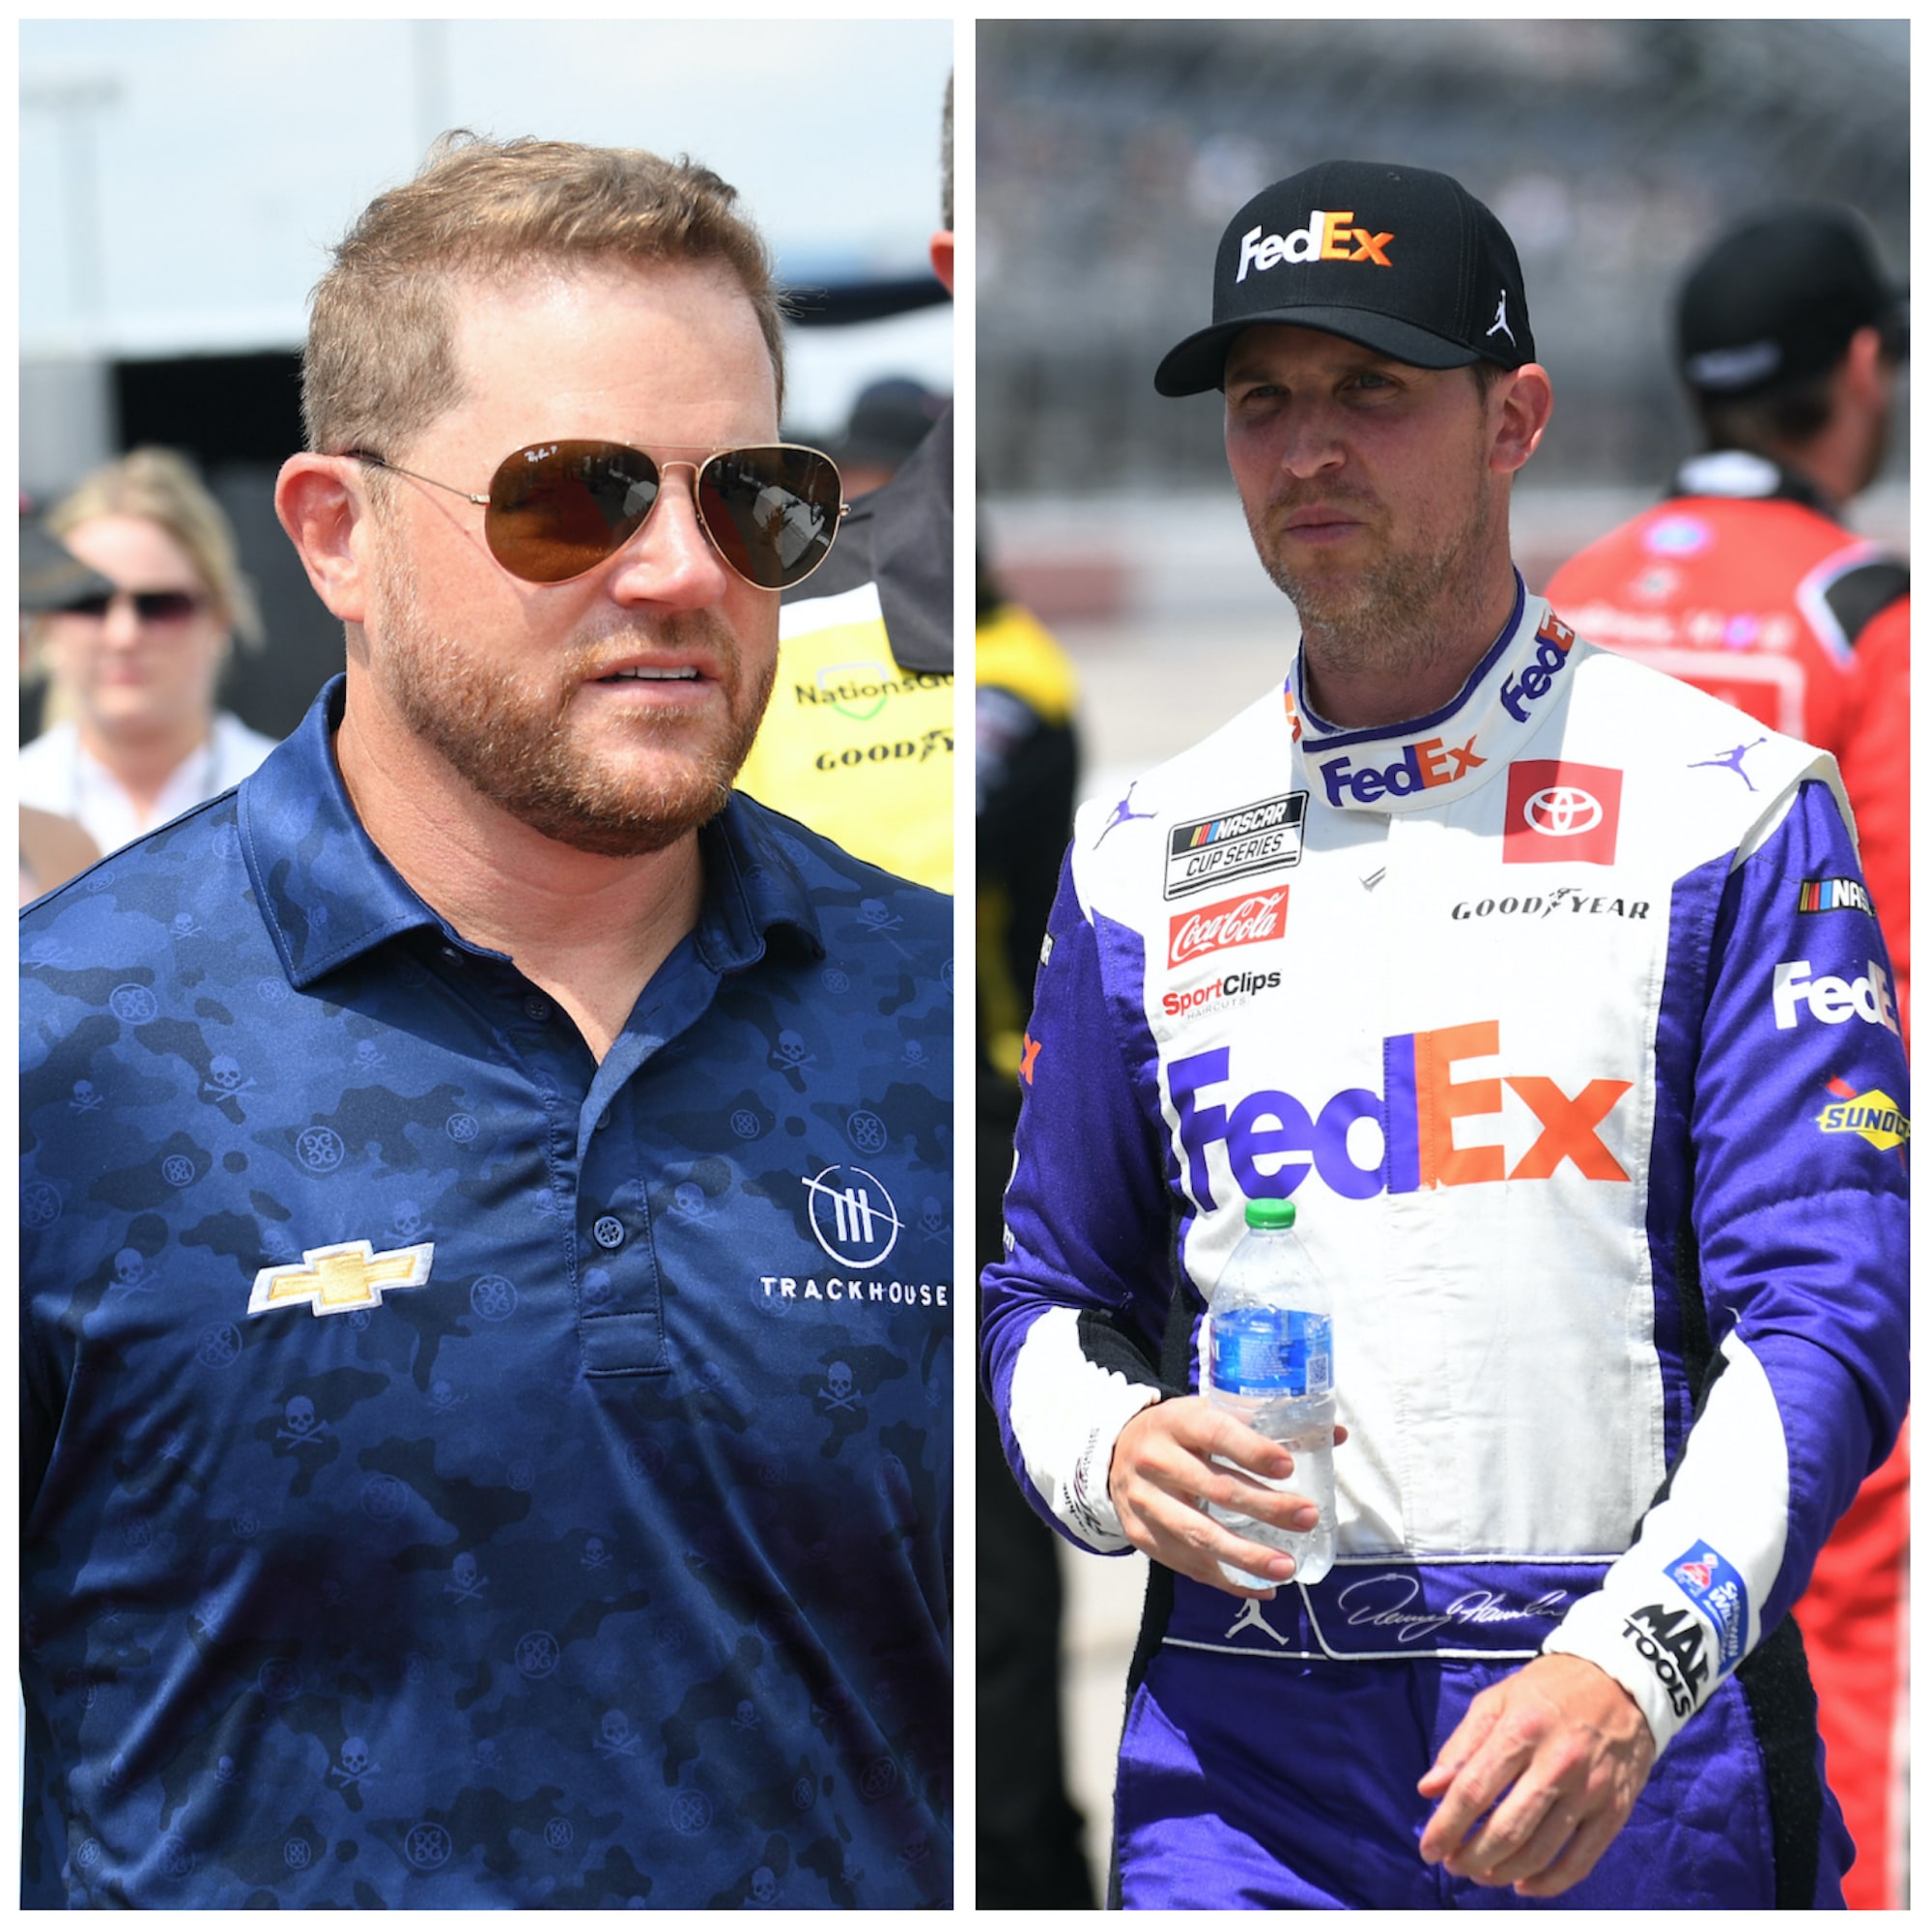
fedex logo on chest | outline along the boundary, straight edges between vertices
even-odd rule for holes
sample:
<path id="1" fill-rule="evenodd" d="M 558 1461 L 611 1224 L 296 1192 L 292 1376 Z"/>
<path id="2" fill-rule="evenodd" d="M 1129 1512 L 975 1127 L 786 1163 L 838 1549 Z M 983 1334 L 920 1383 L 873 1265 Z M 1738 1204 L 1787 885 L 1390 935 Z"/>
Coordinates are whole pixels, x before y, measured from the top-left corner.
<path id="1" fill-rule="evenodd" d="M 1587 1180 L 1627 1183 L 1631 1177 L 1602 1135 L 1634 1082 L 1607 1076 L 1586 1080 L 1574 1094 L 1547 1074 L 1525 1071 L 1465 1078 L 1461 1063 L 1501 1058 L 1501 1023 L 1492 1020 L 1383 1038 L 1380 1090 L 1349 1086 L 1320 1099 L 1269 1087 L 1231 1094 L 1231 1051 L 1225 1045 L 1174 1060 L 1167 1066 L 1167 1083 L 1189 1192 L 1205 1211 L 1217 1207 L 1210 1155 L 1220 1149 L 1236 1185 L 1247 1199 L 1287 1198 L 1313 1173 L 1337 1196 L 1358 1200 L 1429 1188 L 1552 1179 L 1567 1166 Z M 1536 1136 L 1512 1158 L 1503 1138 L 1505 1086 L 1522 1102 L 1536 1122 Z M 1380 1134 L 1353 1131 L 1364 1122 L 1375 1122 Z"/>

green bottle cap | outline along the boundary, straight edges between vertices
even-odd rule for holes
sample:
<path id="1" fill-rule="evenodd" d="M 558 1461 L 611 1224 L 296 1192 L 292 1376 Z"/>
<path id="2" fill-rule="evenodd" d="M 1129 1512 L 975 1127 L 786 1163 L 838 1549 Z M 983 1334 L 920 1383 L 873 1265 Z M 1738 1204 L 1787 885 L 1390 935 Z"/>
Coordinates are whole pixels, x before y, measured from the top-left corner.
<path id="1" fill-rule="evenodd" d="M 1245 1219 L 1247 1227 L 1259 1229 L 1289 1229 L 1293 1227 L 1296 1217 L 1296 1208 L 1293 1202 L 1281 1199 L 1249 1200 L 1246 1207 Z"/>

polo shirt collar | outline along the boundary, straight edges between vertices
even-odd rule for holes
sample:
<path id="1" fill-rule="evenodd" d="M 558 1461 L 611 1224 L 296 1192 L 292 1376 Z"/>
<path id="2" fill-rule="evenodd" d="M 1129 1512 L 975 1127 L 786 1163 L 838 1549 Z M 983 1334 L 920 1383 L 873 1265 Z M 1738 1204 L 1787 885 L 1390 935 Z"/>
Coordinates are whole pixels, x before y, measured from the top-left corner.
<path id="1" fill-rule="evenodd" d="M 333 753 L 333 738 L 343 717 L 346 680 L 338 674 L 324 689 L 296 731 L 276 748 L 238 789 L 238 818 L 242 853 L 268 932 L 293 986 L 305 988 L 389 940 L 419 929 L 483 956 L 501 957 L 465 940 L 412 889 L 366 833 L 352 804 Z M 755 963 L 776 928 L 795 931 L 814 957 L 826 950 L 810 894 L 764 810 L 734 791 L 724 811 L 699 832 L 705 887 L 694 942 L 703 962 L 720 974 Z"/>

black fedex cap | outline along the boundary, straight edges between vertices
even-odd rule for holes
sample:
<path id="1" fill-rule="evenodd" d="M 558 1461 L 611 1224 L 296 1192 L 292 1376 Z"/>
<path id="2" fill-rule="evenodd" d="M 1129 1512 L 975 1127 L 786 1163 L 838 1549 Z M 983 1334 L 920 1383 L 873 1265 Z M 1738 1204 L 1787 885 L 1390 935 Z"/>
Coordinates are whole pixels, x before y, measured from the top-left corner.
<path id="1" fill-rule="evenodd" d="M 1400 361 L 1434 370 L 1488 359 L 1512 369 L 1536 358 L 1515 246 L 1493 214 L 1447 174 L 1387 164 L 1331 160 L 1278 182 L 1250 200 L 1229 223 L 1217 250 L 1213 285 L 1213 323 L 1179 342 L 1161 361 L 1153 380 L 1160 394 L 1181 396 L 1220 387 L 1227 347 L 1241 330 L 1257 323 L 1295 325 L 1342 336 Z"/>
<path id="2" fill-rule="evenodd" d="M 1692 389 L 1714 397 L 1748 397 L 1822 374 L 1838 362 L 1856 330 L 1868 326 L 1887 329 L 1893 350 L 1904 353 L 1905 292 L 1887 283 L 1864 225 L 1847 210 L 1814 204 L 1793 204 L 1762 212 L 1724 235 L 1691 269 L 1680 292 L 1677 315 L 1680 367 Z"/>

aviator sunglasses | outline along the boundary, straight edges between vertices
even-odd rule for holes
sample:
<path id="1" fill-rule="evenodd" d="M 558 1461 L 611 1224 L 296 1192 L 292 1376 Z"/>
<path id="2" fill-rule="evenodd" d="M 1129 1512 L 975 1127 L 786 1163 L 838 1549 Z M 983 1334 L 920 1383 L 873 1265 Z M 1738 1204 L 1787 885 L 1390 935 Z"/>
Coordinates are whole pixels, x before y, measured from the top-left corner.
<path id="1" fill-rule="evenodd" d="M 348 456 L 457 495 L 485 509 L 484 535 L 495 559 L 513 576 L 531 583 L 557 584 L 579 577 L 614 554 L 642 527 L 661 497 L 665 471 L 681 467 L 693 471 L 693 498 L 703 534 L 722 560 L 741 579 L 763 589 L 785 589 L 807 579 L 828 554 L 846 507 L 838 469 L 830 457 L 807 446 L 781 443 L 720 450 L 697 461 L 659 462 L 640 450 L 613 441 L 571 440 L 538 443 L 514 452 L 499 465 L 485 495 L 470 493 L 398 466 L 370 450 L 350 450 Z"/>

